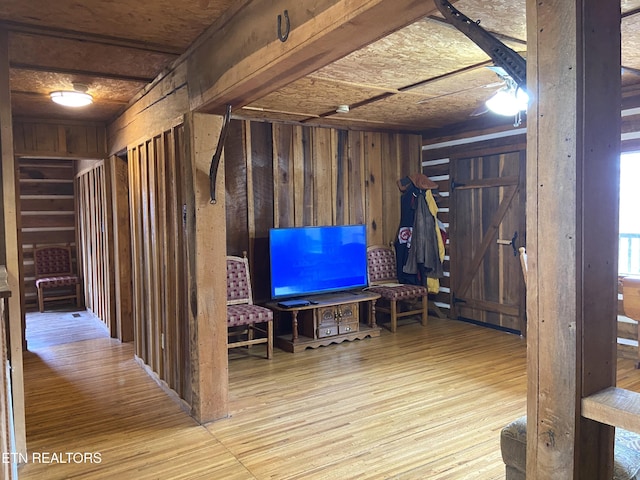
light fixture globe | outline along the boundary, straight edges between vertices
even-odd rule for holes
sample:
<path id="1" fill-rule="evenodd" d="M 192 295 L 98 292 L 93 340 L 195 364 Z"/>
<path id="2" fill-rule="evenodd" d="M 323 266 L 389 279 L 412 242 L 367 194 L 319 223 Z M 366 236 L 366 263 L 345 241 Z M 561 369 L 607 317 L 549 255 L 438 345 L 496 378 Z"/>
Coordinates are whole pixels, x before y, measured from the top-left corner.
<path id="1" fill-rule="evenodd" d="M 529 99 L 527 93 L 523 90 L 519 88 L 514 88 L 506 87 L 501 89 L 494 95 L 485 102 L 488 109 L 497 114 L 507 116 L 514 116 L 521 111 L 526 111 Z"/>
<path id="2" fill-rule="evenodd" d="M 81 107 L 93 103 L 93 97 L 87 93 L 88 87 L 82 84 L 73 83 L 74 90 L 64 90 L 51 92 L 50 95 L 51 100 L 58 104 L 68 107 Z"/>

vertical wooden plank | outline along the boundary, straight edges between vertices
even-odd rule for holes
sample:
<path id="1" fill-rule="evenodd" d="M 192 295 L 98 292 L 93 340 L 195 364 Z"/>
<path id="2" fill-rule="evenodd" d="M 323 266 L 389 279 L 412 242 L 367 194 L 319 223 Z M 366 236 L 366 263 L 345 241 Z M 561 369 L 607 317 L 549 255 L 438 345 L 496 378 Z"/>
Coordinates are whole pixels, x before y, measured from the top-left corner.
<path id="1" fill-rule="evenodd" d="M 293 162 L 294 152 L 294 126 L 281 124 L 273 124 L 272 128 L 273 132 L 274 168 L 274 227 L 289 227 L 294 225 L 295 221 L 294 176 Z"/>
<path id="2" fill-rule="evenodd" d="M 77 241 L 76 245 L 77 271 L 78 274 L 81 278 L 84 285 L 85 269 L 85 261 L 86 249 L 82 248 L 78 248 L 78 245 L 85 245 L 84 238 L 84 216 L 81 210 L 81 200 L 84 194 L 83 183 L 82 184 L 83 177 L 75 177 L 75 203 L 74 207 L 76 215 L 76 223 Z M 86 308 L 86 298 L 83 303 Z M 83 291 L 87 289 L 84 287 Z"/>
<path id="3" fill-rule="evenodd" d="M 149 260 L 151 257 L 151 226 L 149 192 L 149 141 L 145 141 L 141 146 L 140 153 L 140 178 L 142 225 L 141 234 L 142 251 L 141 262 L 143 283 L 143 299 L 145 316 L 142 320 L 145 330 L 142 359 L 153 368 L 153 357 L 152 353 L 153 345 L 153 337 L 154 333 L 152 320 L 154 315 L 153 307 L 154 303 L 153 294 L 151 281 L 152 277 L 151 262 Z"/>
<path id="4" fill-rule="evenodd" d="M 108 328 L 112 338 L 116 338 L 116 327 L 114 311 L 114 283 L 113 254 L 112 213 L 109 193 L 111 185 L 111 181 L 106 163 L 103 161 L 100 168 L 102 180 L 101 185 L 101 207 L 103 214 L 103 224 L 101 230 L 101 234 L 103 246 L 103 268 L 105 280 L 104 281 L 103 302 L 105 309 L 105 315 L 104 320 Z"/>
<path id="5" fill-rule="evenodd" d="M 0 29 L 0 89 L 0 144 L 2 175 L 2 184 L 6 264 L 8 276 L 8 288 L 12 291 L 12 295 L 8 301 L 9 307 L 10 358 L 12 369 L 12 386 L 16 451 L 23 455 L 27 455 L 22 352 L 24 335 L 23 324 L 23 307 L 22 303 L 23 289 L 21 282 L 21 261 L 19 247 L 20 241 L 18 237 L 19 227 L 16 166 L 13 151 L 13 140 L 9 75 L 9 69 L 8 34 L 6 29 Z"/>
<path id="6" fill-rule="evenodd" d="M 313 225 L 331 225 L 333 218 L 333 209 L 331 159 L 332 158 L 331 145 L 331 130 L 326 128 L 315 128 L 312 132 L 312 160 L 314 173 L 313 178 L 314 202 L 313 206 L 314 214 Z"/>
<path id="7" fill-rule="evenodd" d="M 176 126 L 174 143 L 175 161 L 174 167 L 176 179 L 176 190 L 180 208 L 180 217 L 177 247 L 179 254 L 176 259 L 176 270 L 181 273 L 177 278 L 178 282 L 176 294 L 176 304 L 180 306 L 178 313 L 179 317 L 178 328 L 178 342 L 176 346 L 176 353 L 178 360 L 179 390 L 183 399 L 192 399 L 191 353 L 190 344 L 191 335 L 189 281 L 189 259 L 187 219 L 189 213 L 187 197 L 189 190 L 185 184 L 187 181 L 191 182 L 191 174 L 190 161 L 186 151 L 185 125 Z"/>
<path id="8" fill-rule="evenodd" d="M 91 245 L 91 216 L 90 201 L 91 195 L 89 179 L 91 178 L 87 175 L 82 178 L 83 194 L 83 205 L 87 208 L 83 208 L 83 217 L 85 226 L 83 236 L 84 245 L 89 246 Z M 83 260 L 84 270 L 86 307 L 89 309 L 93 309 L 92 287 L 93 277 L 90 273 L 91 265 L 91 253 L 90 248 L 83 248 Z"/>
<path id="9" fill-rule="evenodd" d="M 226 182 L 225 186 L 227 239 L 226 250 L 228 255 L 241 255 L 243 251 L 249 251 L 247 188 L 247 155 L 251 155 L 251 135 L 249 122 L 233 120 L 230 123 L 227 138 L 225 142 L 225 155 L 226 161 L 224 165 Z"/>
<path id="10" fill-rule="evenodd" d="M 398 149 L 399 135 L 389 133 L 382 136 L 382 144 L 381 148 L 382 154 L 381 160 L 382 172 L 381 182 L 382 194 L 382 238 L 385 245 L 388 245 L 394 242 L 400 222 L 400 192 L 396 183 L 400 176 L 400 163 L 398 155 Z"/>
<path id="11" fill-rule="evenodd" d="M 422 142 L 422 137 L 418 135 L 400 134 L 399 149 L 399 169 L 402 178 L 414 172 L 421 172 Z"/>
<path id="12" fill-rule="evenodd" d="M 302 134 L 302 171 L 304 172 L 302 184 L 303 209 L 301 226 L 306 226 L 315 225 L 315 214 L 314 207 L 316 203 L 315 198 L 314 178 L 316 174 L 314 167 L 312 147 L 312 133 L 313 129 L 309 127 L 303 127 Z"/>
<path id="13" fill-rule="evenodd" d="M 156 154 L 157 222 L 158 237 L 157 254 L 157 262 L 158 270 L 157 275 L 158 283 L 157 288 L 159 292 L 158 302 L 159 320 L 159 337 L 158 342 L 159 364 L 158 376 L 167 382 L 166 367 L 169 360 L 166 346 L 166 337 L 168 317 L 167 310 L 168 292 L 165 278 L 176 274 L 166 269 L 169 258 L 168 246 L 167 217 L 167 196 L 166 175 L 167 153 L 165 147 L 165 132 L 154 139 Z"/>
<path id="14" fill-rule="evenodd" d="M 368 241 L 370 245 L 376 245 L 385 243 L 383 228 L 383 223 L 382 214 L 383 208 L 382 199 L 382 174 L 381 139 L 382 134 L 368 132 L 364 134 L 366 174 L 366 212 Z"/>
<path id="15" fill-rule="evenodd" d="M 330 173 L 329 177 L 330 179 L 331 213 L 331 221 L 330 225 L 336 225 L 338 202 L 338 180 L 339 174 L 338 170 L 337 131 L 334 129 L 327 129 L 329 137 L 329 154 L 325 160 L 329 163 Z"/>
<path id="16" fill-rule="evenodd" d="M 103 169 L 99 167 L 94 170 L 95 174 L 95 209 L 94 214 L 97 220 L 95 235 L 97 248 L 94 253 L 97 263 L 97 267 L 96 276 L 99 281 L 98 287 L 95 291 L 96 301 L 99 306 L 98 311 L 99 318 L 106 318 L 105 296 L 102 294 L 106 291 L 105 278 L 104 238 L 103 234 L 104 224 L 104 211 L 101 207 L 103 202 Z"/>
<path id="17" fill-rule="evenodd" d="M 336 177 L 335 181 L 336 187 L 336 210 L 335 225 L 343 225 L 349 223 L 349 212 L 350 208 L 349 187 L 350 181 L 349 168 L 348 131 L 339 129 L 336 133 L 336 145 L 335 152 L 336 170 Z"/>
<path id="18" fill-rule="evenodd" d="M 97 284 L 94 293 L 95 302 L 97 306 L 98 318 L 105 318 L 105 309 L 104 298 L 102 293 L 105 289 L 104 264 L 103 250 L 104 250 L 102 233 L 104 222 L 103 210 L 101 208 L 103 198 L 102 187 L 103 182 L 102 171 L 99 167 L 93 170 L 94 188 L 94 210 L 93 214 L 96 221 L 94 233 L 94 241 L 96 248 L 93 253 L 94 258 L 96 265 L 95 275 Z"/>
<path id="19" fill-rule="evenodd" d="M 123 342 L 133 341 L 132 300 L 131 284 L 132 280 L 131 263 L 131 239 L 129 219 L 129 199 L 127 165 L 125 160 L 117 156 L 113 156 L 108 159 L 111 183 L 112 219 L 114 266 L 114 307 L 115 327 L 116 337 Z"/>
<path id="20" fill-rule="evenodd" d="M 615 384 L 615 324 L 616 312 L 618 205 L 620 131 L 620 83 L 607 81 L 620 75 L 620 0 L 545 3 L 527 0 L 528 35 L 527 75 L 529 94 L 534 100 L 528 113 L 527 130 L 527 234 L 529 266 L 527 280 L 528 358 L 527 478 L 566 478 L 595 479 L 612 477 L 614 429 L 580 417 L 580 397 Z"/>
<path id="21" fill-rule="evenodd" d="M 95 217 L 93 214 L 93 202 L 94 196 L 92 175 L 90 171 L 87 177 L 86 203 L 88 215 L 87 220 L 87 246 L 88 253 L 87 257 L 86 270 L 89 275 L 88 281 L 86 287 L 86 294 L 88 301 L 88 307 L 93 311 L 95 311 L 95 299 L 94 295 L 95 287 L 95 276 L 90 274 L 94 271 L 94 265 L 95 265 L 93 252 L 95 251 L 95 247 L 93 239 L 93 233 L 95 230 Z"/>
<path id="22" fill-rule="evenodd" d="M 349 222 L 352 224 L 365 224 L 367 220 L 365 210 L 366 188 L 366 177 L 364 147 L 365 149 L 364 133 L 357 131 L 349 131 L 348 136 L 348 161 L 350 174 L 349 189 L 349 203 L 350 207 L 349 214 Z M 373 244 L 371 238 L 368 238 L 369 245 Z"/>
<path id="23" fill-rule="evenodd" d="M 254 259 L 254 241 L 256 233 L 256 227 L 255 223 L 256 219 L 255 204 L 254 179 L 253 169 L 254 157 L 253 131 L 252 124 L 247 122 L 243 131 L 244 149 L 246 157 L 245 167 L 246 171 L 246 184 L 247 228 L 247 232 L 248 254 L 250 259 Z"/>
<path id="24" fill-rule="evenodd" d="M 165 153 L 164 182 L 166 193 L 166 232 L 165 237 L 166 247 L 165 270 L 165 292 L 164 290 L 166 315 L 164 351 L 165 359 L 165 378 L 169 386 L 181 396 L 179 374 L 180 370 L 179 355 L 179 327 L 180 317 L 178 313 L 181 305 L 178 290 L 180 271 L 177 267 L 177 261 L 181 254 L 176 247 L 181 232 L 180 219 L 181 203 L 177 192 L 176 159 L 175 149 L 176 141 L 174 128 L 163 135 L 163 149 Z"/>
<path id="25" fill-rule="evenodd" d="M 133 287 L 132 309 L 134 325 L 135 355 L 141 358 L 143 345 L 143 316 L 142 307 L 143 303 L 142 282 L 142 273 L 140 261 L 142 253 L 141 250 L 141 228 L 140 177 L 140 168 L 139 170 L 140 159 L 139 146 L 134 146 L 128 153 L 129 186 L 130 198 L 130 211 L 131 247 Z"/>
<path id="26" fill-rule="evenodd" d="M 149 236 L 149 255 L 147 259 L 150 276 L 149 288 L 150 294 L 150 307 L 151 315 L 149 319 L 150 325 L 150 358 L 148 363 L 157 374 L 161 371 L 161 361 L 162 357 L 160 349 L 161 321 L 160 306 L 162 293 L 159 288 L 159 273 L 160 265 L 159 252 L 158 203 L 157 171 L 158 153 L 156 147 L 157 136 L 148 141 L 148 184 L 149 206 L 149 228 L 147 232 Z"/>
<path id="27" fill-rule="evenodd" d="M 187 159 L 185 163 L 185 187 L 187 191 L 187 227 L 189 243 L 188 248 L 189 253 L 188 278 L 190 305 L 190 338 L 191 412 L 195 419 L 202 423 L 228 416 L 228 366 L 226 304 L 226 254 L 224 246 L 226 242 L 225 196 L 221 196 L 216 204 L 210 203 L 209 176 L 210 164 L 222 126 L 222 117 L 191 113 L 186 116 L 185 128 Z M 217 192 L 224 188 L 224 156 L 216 183 Z"/>
<path id="28" fill-rule="evenodd" d="M 257 278 L 268 278 L 269 271 L 268 236 L 269 229 L 274 226 L 274 214 L 272 206 L 274 196 L 273 161 L 273 137 L 271 124 L 260 122 L 255 122 L 251 125 L 252 155 L 251 170 L 250 174 L 252 187 L 250 191 L 252 196 L 251 200 L 253 218 L 250 224 L 250 267 L 252 276 L 254 301 L 259 302 L 270 298 L 268 284 L 267 282 L 256 282 L 253 276 Z"/>
<path id="29" fill-rule="evenodd" d="M 57 151 L 62 152 L 68 152 L 67 141 L 67 137 L 65 128 L 62 126 L 58 126 L 56 127 L 57 133 Z"/>
<path id="30" fill-rule="evenodd" d="M 294 213 L 293 226 L 304 226 L 304 221 L 306 208 L 305 185 L 305 140 L 305 129 L 300 126 L 293 126 L 293 156 L 292 160 L 293 178 Z"/>

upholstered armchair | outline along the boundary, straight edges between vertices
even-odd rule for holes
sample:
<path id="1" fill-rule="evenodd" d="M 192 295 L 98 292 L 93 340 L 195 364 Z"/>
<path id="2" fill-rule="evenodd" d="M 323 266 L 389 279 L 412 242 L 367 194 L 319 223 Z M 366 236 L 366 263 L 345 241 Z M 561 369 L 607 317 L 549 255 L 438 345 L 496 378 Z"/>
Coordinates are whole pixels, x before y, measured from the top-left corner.
<path id="1" fill-rule="evenodd" d="M 38 247 L 34 246 L 34 260 L 36 281 L 35 281 L 38 297 L 39 311 L 44 312 L 44 301 L 67 299 L 75 299 L 77 308 L 81 306 L 81 287 L 79 277 L 73 273 L 72 265 L 71 248 L 68 246 L 52 246 Z M 45 290 L 51 290 L 55 293 L 51 295 L 45 295 Z"/>
<path id="2" fill-rule="evenodd" d="M 397 328 L 397 319 L 417 314 L 421 315 L 421 324 L 426 327 L 428 316 L 428 291 L 425 286 L 408 284 L 399 284 L 397 278 L 395 253 L 392 248 L 380 245 L 368 247 L 367 252 L 369 290 L 382 295 L 376 306 L 376 311 L 390 314 L 390 331 L 395 333 Z M 412 301 L 420 300 L 420 308 L 412 307 Z"/>

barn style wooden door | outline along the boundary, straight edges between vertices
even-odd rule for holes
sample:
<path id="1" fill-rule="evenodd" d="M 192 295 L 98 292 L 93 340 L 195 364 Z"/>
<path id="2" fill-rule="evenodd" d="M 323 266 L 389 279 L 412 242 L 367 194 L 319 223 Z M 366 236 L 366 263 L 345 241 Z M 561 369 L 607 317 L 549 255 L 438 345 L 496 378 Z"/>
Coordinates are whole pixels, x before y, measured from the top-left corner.
<path id="1" fill-rule="evenodd" d="M 518 248 L 525 245 L 525 191 L 524 184 L 525 162 L 525 149 L 519 146 L 509 151 L 482 151 L 470 156 L 451 159 L 452 205 L 451 256 L 452 312 L 454 318 L 466 319 L 519 332 L 525 334 L 525 292 L 523 276 L 519 261 Z"/>

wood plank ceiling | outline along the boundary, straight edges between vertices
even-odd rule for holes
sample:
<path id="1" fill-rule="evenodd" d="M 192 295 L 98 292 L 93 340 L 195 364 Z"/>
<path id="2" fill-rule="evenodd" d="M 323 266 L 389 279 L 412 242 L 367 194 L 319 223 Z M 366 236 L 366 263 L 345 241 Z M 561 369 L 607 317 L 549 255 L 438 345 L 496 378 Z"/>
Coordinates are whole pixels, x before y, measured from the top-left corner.
<path id="1" fill-rule="evenodd" d="M 86 0 L 4 0 L 0 4 L 0 26 L 9 31 L 10 75 L 13 115 L 17 117 L 58 118 L 108 123 L 114 119 L 145 86 L 168 69 L 209 26 L 242 9 L 243 2 L 228 0 L 157 0 L 145 2 Z M 513 118 L 500 118 L 488 113 L 475 117 L 471 115 L 500 87 L 499 78 L 484 66 L 492 64 L 486 54 L 437 14 L 408 26 L 249 104 L 234 106 L 234 117 L 374 130 L 383 129 L 418 132 L 451 130 L 468 123 L 511 123 Z M 513 49 L 526 56 L 525 0 L 459 0 L 455 6 L 472 19 L 479 19 L 484 28 L 494 33 Z M 622 0 L 622 37 L 623 95 L 635 100 L 640 88 L 640 0 Z M 94 105 L 69 111 L 54 104 L 47 97 L 51 91 L 71 88 L 74 81 L 86 84 L 95 100 Z M 350 105 L 350 113 L 336 113 L 340 104 Z"/>

